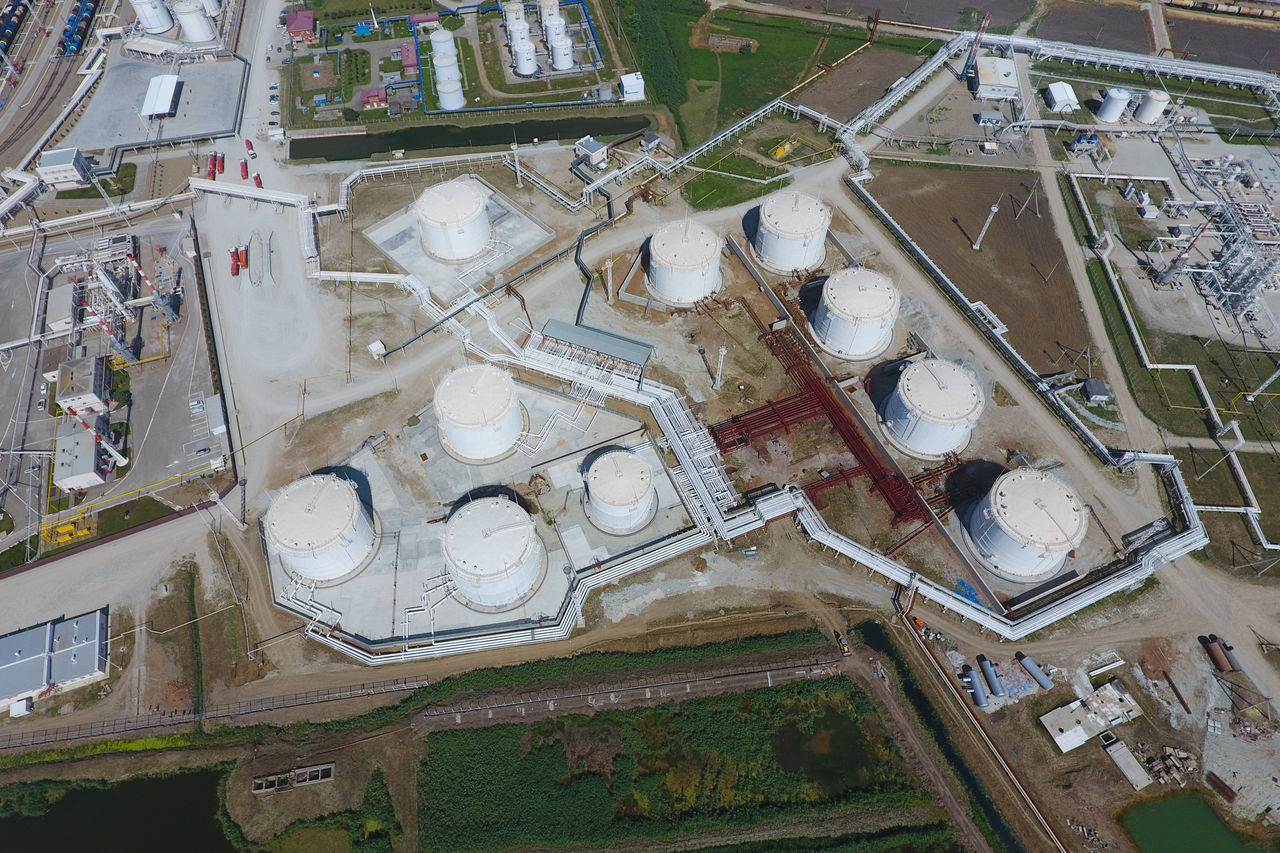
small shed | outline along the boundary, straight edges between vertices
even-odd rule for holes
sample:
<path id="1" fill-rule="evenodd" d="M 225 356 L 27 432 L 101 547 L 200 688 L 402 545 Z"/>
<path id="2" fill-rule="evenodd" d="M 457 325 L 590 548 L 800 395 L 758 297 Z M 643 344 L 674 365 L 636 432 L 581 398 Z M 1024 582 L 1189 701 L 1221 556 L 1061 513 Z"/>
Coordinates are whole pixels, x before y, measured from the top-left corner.
<path id="1" fill-rule="evenodd" d="M 575 154 L 587 157 L 587 161 L 593 168 L 602 168 L 607 164 L 608 154 L 607 146 L 588 135 L 578 140 L 575 144 Z"/>
<path id="2" fill-rule="evenodd" d="M 997 110 L 981 110 L 975 116 L 978 126 L 986 126 L 997 127 L 1002 126 L 1005 122 L 1003 114 Z"/>
<path id="3" fill-rule="evenodd" d="M 1080 108 L 1079 100 L 1073 89 L 1067 82 L 1057 81 L 1050 84 L 1045 91 L 1044 96 L 1046 104 L 1050 110 L 1061 113 L 1074 111 Z"/>
<path id="4" fill-rule="evenodd" d="M 637 73 L 623 74 L 620 79 L 621 96 L 623 101 L 641 101 L 645 99 L 645 85 L 644 80 L 641 74 Z"/>
<path id="5" fill-rule="evenodd" d="M 1082 385 L 1081 392 L 1084 402 L 1093 404 L 1109 402 L 1114 399 L 1114 394 L 1109 386 L 1104 380 L 1096 378 L 1088 378 Z"/>
<path id="6" fill-rule="evenodd" d="M 981 100 L 1016 100 L 1019 96 L 1019 87 L 1016 66 L 1013 60 L 989 56 L 979 58 L 976 63 L 976 97 Z"/>
<path id="7" fill-rule="evenodd" d="M 416 75 L 419 65 L 418 52 L 415 40 L 407 40 L 401 47 L 399 52 L 403 72 L 412 75 Z"/>

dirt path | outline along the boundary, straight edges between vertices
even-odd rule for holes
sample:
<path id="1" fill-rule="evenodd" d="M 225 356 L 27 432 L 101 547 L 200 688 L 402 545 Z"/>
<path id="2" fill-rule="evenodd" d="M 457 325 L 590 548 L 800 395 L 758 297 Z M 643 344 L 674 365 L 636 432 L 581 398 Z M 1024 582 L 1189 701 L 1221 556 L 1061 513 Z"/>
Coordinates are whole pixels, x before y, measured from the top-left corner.
<path id="1" fill-rule="evenodd" d="M 859 678 L 857 682 L 867 688 L 876 701 L 877 706 L 885 716 L 891 732 L 911 767 L 922 779 L 930 791 L 945 809 L 956 832 L 957 841 L 970 851 L 991 851 L 990 846 L 973 820 L 967 798 L 960 790 L 959 782 L 947 771 L 935 745 L 922 736 L 918 722 L 904 706 L 896 690 L 884 679 L 873 677 L 868 679 Z M 844 669 L 853 669 L 851 664 Z"/>

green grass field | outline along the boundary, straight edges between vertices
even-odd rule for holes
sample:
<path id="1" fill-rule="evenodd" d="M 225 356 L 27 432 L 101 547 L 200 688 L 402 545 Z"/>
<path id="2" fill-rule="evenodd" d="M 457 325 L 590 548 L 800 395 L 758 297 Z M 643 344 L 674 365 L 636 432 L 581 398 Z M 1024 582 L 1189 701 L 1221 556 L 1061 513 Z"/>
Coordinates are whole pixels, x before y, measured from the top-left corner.
<path id="1" fill-rule="evenodd" d="M 432 850 L 483 850 L 604 844 L 615 841 L 686 837 L 724 827 L 748 826 L 840 804 L 904 806 L 929 799 L 915 784 L 868 697 L 843 676 L 629 711 L 603 710 L 591 717 L 567 716 L 527 726 L 511 725 L 428 734 L 429 757 L 421 769 L 419 790 L 421 847 Z"/>
<path id="2" fill-rule="evenodd" d="M 126 162 L 121 164 L 115 175 L 99 179 L 103 189 L 110 196 L 116 198 L 122 197 L 133 191 L 135 185 L 138 166 L 133 162 Z M 97 187 L 91 185 L 83 188 L 59 191 L 55 197 L 60 200 L 79 199 L 98 199 L 103 198 Z"/>

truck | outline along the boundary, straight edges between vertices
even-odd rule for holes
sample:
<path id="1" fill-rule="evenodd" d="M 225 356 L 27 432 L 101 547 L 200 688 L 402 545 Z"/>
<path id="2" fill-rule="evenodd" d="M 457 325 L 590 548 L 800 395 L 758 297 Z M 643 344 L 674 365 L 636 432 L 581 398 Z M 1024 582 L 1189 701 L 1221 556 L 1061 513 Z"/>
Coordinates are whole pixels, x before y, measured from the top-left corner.
<path id="1" fill-rule="evenodd" d="M 238 277 L 240 270 L 239 256 L 236 249 L 234 248 L 230 249 L 231 258 L 231 273 L 232 277 Z"/>
<path id="2" fill-rule="evenodd" d="M 845 636 L 838 631 L 834 631 L 834 636 L 840 649 L 842 656 L 851 656 L 851 648 Z"/>
<path id="3" fill-rule="evenodd" d="M 223 174 L 225 171 L 225 156 L 223 153 L 219 152 L 217 156 L 217 170 L 218 174 Z"/>
<path id="4" fill-rule="evenodd" d="M 255 172 L 253 175 L 253 182 L 257 188 L 263 188 L 263 184 L 259 173 Z"/>
<path id="5" fill-rule="evenodd" d="M 246 159 L 240 159 L 240 173 L 242 180 L 247 180 L 249 177 L 248 167 L 248 163 Z"/>
<path id="6" fill-rule="evenodd" d="M 244 142 L 246 150 L 250 159 L 256 159 L 257 155 L 250 140 L 246 139 Z"/>

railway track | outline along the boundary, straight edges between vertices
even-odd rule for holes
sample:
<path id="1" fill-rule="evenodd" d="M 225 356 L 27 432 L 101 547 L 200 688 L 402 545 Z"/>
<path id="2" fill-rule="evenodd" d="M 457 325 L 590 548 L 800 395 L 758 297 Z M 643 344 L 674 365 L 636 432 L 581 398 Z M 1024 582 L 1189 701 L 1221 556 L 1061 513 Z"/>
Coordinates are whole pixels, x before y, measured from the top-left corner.
<path id="1" fill-rule="evenodd" d="M 32 94 L 26 98 L 26 103 L 31 104 L 31 109 L 24 112 L 17 123 L 7 128 L 5 136 L 0 142 L 0 149 L 8 150 L 20 139 L 29 132 L 39 119 L 47 113 L 49 98 L 64 86 L 76 69 L 78 56 L 53 57 L 52 65 L 59 65 L 63 67 L 54 69 Z"/>

